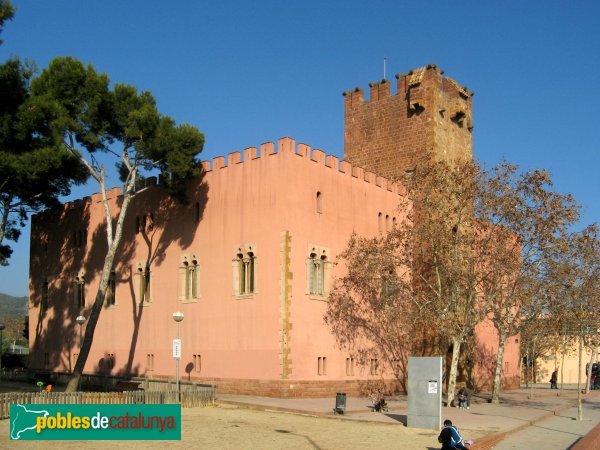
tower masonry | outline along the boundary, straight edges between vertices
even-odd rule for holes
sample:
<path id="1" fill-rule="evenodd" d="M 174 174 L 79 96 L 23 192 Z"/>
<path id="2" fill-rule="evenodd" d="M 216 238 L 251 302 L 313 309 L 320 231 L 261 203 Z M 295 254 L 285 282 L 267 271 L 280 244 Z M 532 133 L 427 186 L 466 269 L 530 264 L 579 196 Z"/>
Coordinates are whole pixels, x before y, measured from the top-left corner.
<path id="1" fill-rule="evenodd" d="M 344 158 L 353 164 L 384 177 L 400 180 L 420 162 L 431 160 L 472 158 L 472 93 L 449 77 L 443 77 L 443 72 L 433 64 L 397 76 L 397 93 L 392 95 L 390 81 L 386 79 L 370 84 L 370 100 L 365 100 L 363 90 L 358 87 L 351 91 L 344 92 Z"/>

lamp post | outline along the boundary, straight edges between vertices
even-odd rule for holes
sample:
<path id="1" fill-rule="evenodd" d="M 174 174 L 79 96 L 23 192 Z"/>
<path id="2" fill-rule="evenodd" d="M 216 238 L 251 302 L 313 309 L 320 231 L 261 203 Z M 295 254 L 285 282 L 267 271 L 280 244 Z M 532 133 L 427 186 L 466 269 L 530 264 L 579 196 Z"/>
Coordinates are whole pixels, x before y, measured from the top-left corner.
<path id="1" fill-rule="evenodd" d="M 76 317 L 76 323 L 80 326 L 79 341 L 79 350 L 81 353 L 82 341 L 82 332 L 83 324 L 85 323 L 86 319 L 83 315 L 80 315 Z M 83 371 L 82 367 L 82 372 L 79 377 L 78 390 L 81 391 L 81 380 Z M 79 352 L 78 359 L 80 355 L 80 353 Z"/>
<path id="2" fill-rule="evenodd" d="M 173 319 L 177 324 L 177 330 L 176 339 L 173 340 L 173 356 L 176 361 L 176 390 L 178 394 L 178 401 L 181 401 L 180 395 L 179 376 L 179 366 L 181 355 L 180 325 L 181 322 L 184 318 L 184 314 L 179 311 L 172 314 Z"/>
<path id="3" fill-rule="evenodd" d="M 3 339 L 3 330 L 5 329 L 5 325 L 4 323 L 0 323 L 0 382 L 2 379 L 2 363 Z"/>

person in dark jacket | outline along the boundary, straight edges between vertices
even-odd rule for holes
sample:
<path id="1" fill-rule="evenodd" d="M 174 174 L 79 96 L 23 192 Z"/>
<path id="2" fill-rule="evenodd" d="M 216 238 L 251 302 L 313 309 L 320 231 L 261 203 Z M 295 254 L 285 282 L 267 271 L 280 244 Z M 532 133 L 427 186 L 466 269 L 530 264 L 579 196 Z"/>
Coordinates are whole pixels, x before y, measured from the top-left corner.
<path id="1" fill-rule="evenodd" d="M 464 444 L 463 440 L 457 428 L 453 426 L 451 420 L 444 420 L 444 427 L 438 437 L 438 442 L 442 443 L 442 447 L 441 450 L 451 450 L 455 449 L 462 450 L 469 450 L 462 444 Z"/>
<path id="2" fill-rule="evenodd" d="M 551 389 L 558 389 L 557 386 L 557 368 L 552 374 L 550 379 Z"/>

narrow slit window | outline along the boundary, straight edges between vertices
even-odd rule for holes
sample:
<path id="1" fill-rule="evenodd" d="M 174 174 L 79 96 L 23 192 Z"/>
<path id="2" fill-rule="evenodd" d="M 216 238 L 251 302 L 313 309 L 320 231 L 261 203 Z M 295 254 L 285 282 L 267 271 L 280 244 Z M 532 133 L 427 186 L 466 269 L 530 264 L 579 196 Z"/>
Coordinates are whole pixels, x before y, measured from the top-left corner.
<path id="1" fill-rule="evenodd" d="M 42 313 L 46 312 L 48 308 L 48 298 L 49 284 L 47 279 L 43 282 L 42 286 L 41 295 L 41 305 L 40 305 Z"/>
<path id="2" fill-rule="evenodd" d="M 346 376 L 354 376 L 354 358 L 350 357 L 348 358 L 346 358 Z"/>
<path id="3" fill-rule="evenodd" d="M 115 271 L 111 271 L 108 282 L 105 295 L 106 301 L 105 306 L 114 306 L 116 303 L 116 275 Z"/>
<path id="4" fill-rule="evenodd" d="M 318 357 L 318 366 L 317 371 L 319 376 L 323 376 L 326 375 L 326 370 L 327 372 L 326 365 L 326 357 Z"/>
<path id="5" fill-rule="evenodd" d="M 316 195 L 316 212 L 318 213 L 322 213 L 322 194 L 321 192 L 317 192 Z"/>

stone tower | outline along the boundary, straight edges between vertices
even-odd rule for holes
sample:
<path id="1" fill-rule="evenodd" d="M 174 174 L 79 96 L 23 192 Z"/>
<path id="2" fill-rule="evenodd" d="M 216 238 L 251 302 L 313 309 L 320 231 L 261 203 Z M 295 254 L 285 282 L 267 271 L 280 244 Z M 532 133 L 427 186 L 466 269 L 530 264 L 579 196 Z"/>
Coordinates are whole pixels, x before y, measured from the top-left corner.
<path id="1" fill-rule="evenodd" d="M 364 92 L 359 88 L 344 93 L 345 100 L 344 127 L 344 158 L 353 164 L 384 177 L 398 180 L 403 179 L 406 173 L 414 170 L 415 165 L 427 158 L 442 159 L 472 158 L 472 93 L 452 79 L 442 76 L 443 72 L 433 64 L 397 76 L 397 93 L 391 96 L 389 80 L 370 83 L 370 101 L 364 100 Z"/>

